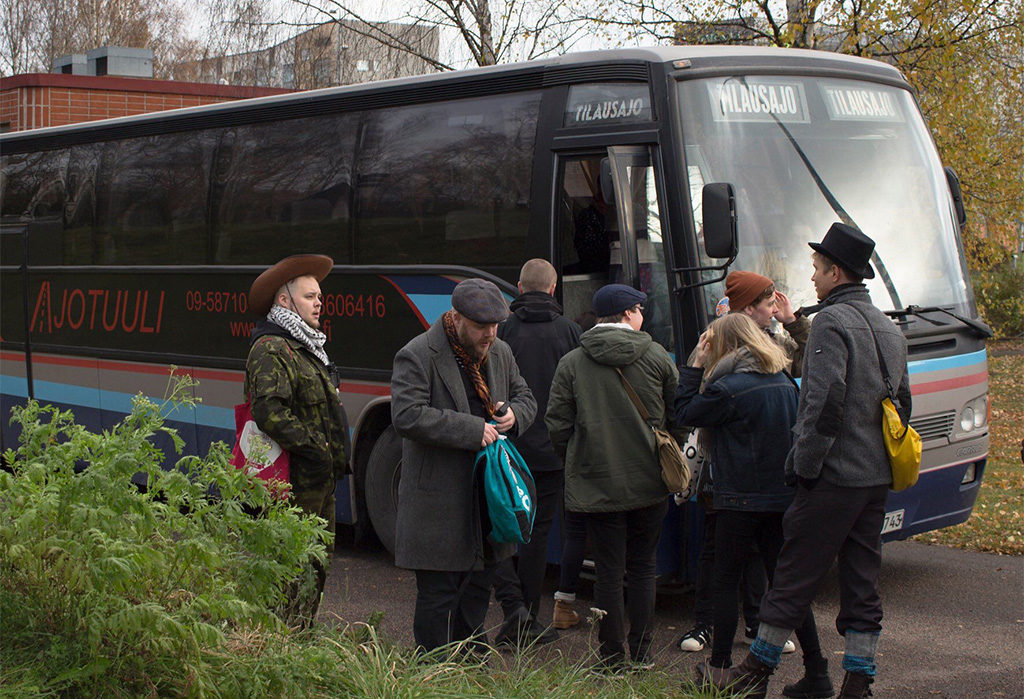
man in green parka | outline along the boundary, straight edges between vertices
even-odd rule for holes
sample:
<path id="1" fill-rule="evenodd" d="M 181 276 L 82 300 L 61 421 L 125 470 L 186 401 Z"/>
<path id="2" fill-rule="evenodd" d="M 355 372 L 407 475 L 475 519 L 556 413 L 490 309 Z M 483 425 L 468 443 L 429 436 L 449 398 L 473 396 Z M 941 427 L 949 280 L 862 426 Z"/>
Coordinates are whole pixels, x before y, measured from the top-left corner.
<path id="1" fill-rule="evenodd" d="M 346 448 L 347 426 L 336 375 L 324 349 L 326 335 L 320 331 L 321 292 L 319 284 L 333 268 L 333 259 L 322 255 L 295 255 L 282 260 L 261 274 L 253 283 L 249 293 L 249 308 L 264 318 L 254 326 L 246 365 L 245 390 L 256 425 L 290 454 L 290 499 L 305 512 L 326 519 L 328 531 L 334 535 L 336 481 L 348 472 Z M 308 625 L 314 618 L 320 602 L 326 578 L 326 567 L 318 561 L 312 563 L 313 585 L 297 582 L 290 587 L 287 616 Z"/>
<path id="2" fill-rule="evenodd" d="M 666 427 L 666 405 L 672 405 L 679 374 L 667 351 L 641 329 L 646 294 L 626 285 L 612 284 L 597 290 L 592 303 L 599 322 L 580 337 L 580 346 L 561 358 L 554 376 L 545 420 L 553 447 L 565 463 L 566 509 L 584 513 L 596 568 L 595 605 L 606 612 L 599 629 L 601 671 L 617 673 L 626 669 L 623 576 L 628 580 L 629 649 L 634 668 L 651 665 L 655 587 L 655 555 L 662 522 L 668 507 L 668 491 L 662 480 L 652 427 Z M 636 392 L 651 417 L 646 424 L 626 392 L 620 372 Z"/>

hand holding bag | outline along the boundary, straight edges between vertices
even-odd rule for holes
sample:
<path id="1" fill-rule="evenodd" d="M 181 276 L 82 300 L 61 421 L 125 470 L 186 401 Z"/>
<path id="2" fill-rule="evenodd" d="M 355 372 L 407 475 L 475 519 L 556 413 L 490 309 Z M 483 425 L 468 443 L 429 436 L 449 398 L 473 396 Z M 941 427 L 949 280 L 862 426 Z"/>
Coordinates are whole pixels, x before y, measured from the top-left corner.
<path id="1" fill-rule="evenodd" d="M 882 401 L 882 428 L 883 438 L 892 473 L 892 490 L 899 492 L 912 486 L 918 481 L 922 452 L 922 445 L 920 436 L 912 426 L 903 424 L 895 405 L 897 401 L 890 376 L 876 336 L 866 316 L 862 311 L 851 304 L 854 309 L 864 317 L 873 338 L 879 365 L 888 395 Z"/>
<path id="2" fill-rule="evenodd" d="M 673 436 L 665 430 L 651 426 L 655 439 L 655 450 L 661 469 L 662 479 L 670 493 L 682 492 L 689 489 L 691 476 L 690 469 L 682 451 Z M 635 391 L 624 375 L 621 369 L 616 367 L 626 392 L 637 409 L 643 421 L 650 425 L 650 414 L 643 405 Z"/>

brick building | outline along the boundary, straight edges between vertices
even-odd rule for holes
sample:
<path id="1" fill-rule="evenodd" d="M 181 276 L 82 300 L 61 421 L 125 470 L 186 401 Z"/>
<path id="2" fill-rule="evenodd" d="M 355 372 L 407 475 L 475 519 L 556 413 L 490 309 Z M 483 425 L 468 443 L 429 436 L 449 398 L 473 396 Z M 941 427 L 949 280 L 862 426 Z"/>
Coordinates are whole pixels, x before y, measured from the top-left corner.
<path id="1" fill-rule="evenodd" d="M 290 92 L 281 88 L 249 87 L 109 76 L 33 73 L 0 78 L 0 132 L 16 131 L 145 113 Z"/>

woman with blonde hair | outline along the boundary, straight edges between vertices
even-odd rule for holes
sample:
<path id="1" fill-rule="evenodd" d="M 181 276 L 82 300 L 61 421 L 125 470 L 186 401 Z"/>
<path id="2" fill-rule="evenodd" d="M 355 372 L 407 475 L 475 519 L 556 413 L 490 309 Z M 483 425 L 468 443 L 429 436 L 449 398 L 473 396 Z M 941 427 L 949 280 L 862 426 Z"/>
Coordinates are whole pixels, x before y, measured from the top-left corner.
<path id="1" fill-rule="evenodd" d="M 794 488 L 786 484 L 785 464 L 797 411 L 797 387 L 786 371 L 790 363 L 786 353 L 745 314 L 732 313 L 715 320 L 701 336 L 690 367 L 682 367 L 675 402 L 676 423 L 701 428 L 700 439 L 710 457 L 714 485 L 713 502 L 716 515 L 713 585 L 713 635 L 711 659 L 697 666 L 697 681 L 714 680 L 731 666 L 731 651 L 738 618 L 737 597 L 740 573 L 755 541 L 771 581 L 783 539 L 782 516 L 795 495 Z M 813 615 L 809 613 L 796 633 L 805 658 L 823 662 Z M 831 684 L 816 693 L 797 696 L 832 696 Z"/>

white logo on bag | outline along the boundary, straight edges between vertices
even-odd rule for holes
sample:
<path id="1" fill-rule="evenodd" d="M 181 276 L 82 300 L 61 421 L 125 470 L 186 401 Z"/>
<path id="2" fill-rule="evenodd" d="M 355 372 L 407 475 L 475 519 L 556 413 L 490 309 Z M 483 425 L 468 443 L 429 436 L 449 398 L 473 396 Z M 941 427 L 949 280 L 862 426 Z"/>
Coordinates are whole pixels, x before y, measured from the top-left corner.
<path id="1" fill-rule="evenodd" d="M 258 428 L 253 420 L 248 420 L 244 426 L 239 441 L 239 447 L 246 460 L 263 468 L 248 467 L 247 471 L 254 475 L 274 464 L 281 455 L 283 450 L 277 443 Z"/>

